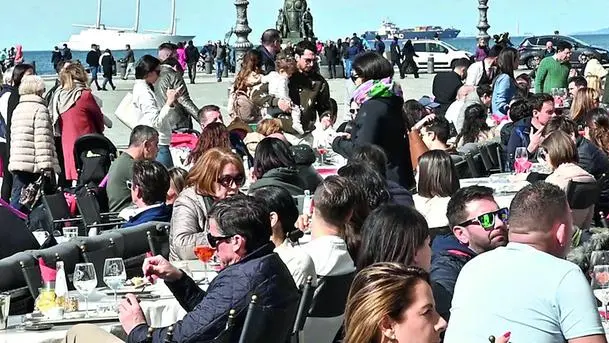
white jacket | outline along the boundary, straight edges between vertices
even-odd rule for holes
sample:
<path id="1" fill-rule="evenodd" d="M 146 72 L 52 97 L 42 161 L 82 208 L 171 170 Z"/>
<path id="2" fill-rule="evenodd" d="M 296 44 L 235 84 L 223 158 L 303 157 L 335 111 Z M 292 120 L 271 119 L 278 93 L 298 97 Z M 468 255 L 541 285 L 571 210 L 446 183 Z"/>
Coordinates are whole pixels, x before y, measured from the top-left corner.
<path id="1" fill-rule="evenodd" d="M 151 126 L 159 132 L 159 145 L 169 146 L 171 138 L 171 124 L 169 118 L 169 112 L 171 108 L 167 105 L 161 103 L 150 86 L 145 82 L 147 81 L 139 79 L 135 81 L 132 93 L 132 100 L 134 107 L 134 111 L 139 114 L 140 119 L 139 124 Z"/>
<path id="2" fill-rule="evenodd" d="M 7 92 L 0 96 L 0 114 L 4 120 L 4 121 L 8 126 L 8 121 L 7 117 L 8 111 L 8 101 L 10 97 L 11 93 L 12 92 Z M 0 137 L 0 143 L 6 142 L 5 138 Z"/>

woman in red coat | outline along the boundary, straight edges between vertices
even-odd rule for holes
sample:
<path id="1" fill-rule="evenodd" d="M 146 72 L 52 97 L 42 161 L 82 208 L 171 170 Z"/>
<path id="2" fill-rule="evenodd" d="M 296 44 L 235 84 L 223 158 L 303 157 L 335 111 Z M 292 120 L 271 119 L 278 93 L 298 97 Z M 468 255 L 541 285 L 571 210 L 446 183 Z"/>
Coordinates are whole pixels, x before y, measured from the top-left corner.
<path id="1" fill-rule="evenodd" d="M 50 105 L 50 109 L 55 123 L 55 134 L 61 136 L 63 154 L 66 180 L 70 181 L 77 180 L 78 178 L 73 151 L 76 140 L 83 135 L 93 133 L 103 133 L 104 127 L 104 116 L 91 91 L 87 84 L 88 78 L 86 73 L 82 65 L 78 63 L 73 63 L 65 66 L 60 73 L 60 78 L 61 86 L 54 94 Z"/>

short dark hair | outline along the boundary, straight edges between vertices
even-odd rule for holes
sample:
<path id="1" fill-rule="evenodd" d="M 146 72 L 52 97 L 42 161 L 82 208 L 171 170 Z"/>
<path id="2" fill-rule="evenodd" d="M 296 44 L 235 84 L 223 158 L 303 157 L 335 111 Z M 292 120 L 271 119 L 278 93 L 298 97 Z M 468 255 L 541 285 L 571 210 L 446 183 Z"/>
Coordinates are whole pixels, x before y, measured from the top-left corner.
<path id="1" fill-rule="evenodd" d="M 539 93 L 531 96 L 528 100 L 532 110 L 541 111 L 542 107 L 545 102 L 553 102 L 554 98 L 549 94 L 545 93 Z"/>
<path id="2" fill-rule="evenodd" d="M 364 161 L 350 161 L 348 164 L 338 169 L 338 175 L 342 176 L 349 179 L 359 185 L 363 190 L 368 203 L 371 209 L 374 209 L 390 200 L 390 195 L 388 191 L 386 182 L 382 176 L 368 163 Z"/>
<path id="3" fill-rule="evenodd" d="M 170 186 L 172 182 L 174 186 L 179 194 L 186 186 L 186 182 L 188 174 L 188 173 L 189 172 L 182 168 L 178 167 L 173 167 L 168 170 L 168 171 L 170 179 Z"/>
<path id="4" fill-rule="evenodd" d="M 304 55 L 305 51 L 305 50 L 309 50 L 313 52 L 316 56 L 317 55 L 317 51 L 316 47 L 314 43 L 308 40 L 303 40 L 299 42 L 294 46 L 295 54 L 296 54 L 300 56 Z"/>
<path id="5" fill-rule="evenodd" d="M 135 70 L 135 75 L 136 79 L 144 79 L 148 73 L 155 71 L 159 67 L 161 63 L 159 59 L 153 56 L 149 55 L 143 55 L 139 60 L 136 65 Z"/>
<path id="6" fill-rule="evenodd" d="M 460 59 L 456 59 L 453 63 L 453 69 L 459 68 L 462 67 L 467 68 L 471 65 L 471 61 L 467 58 L 458 58 Z"/>
<path id="7" fill-rule="evenodd" d="M 378 80 L 394 76 L 394 70 L 390 62 L 385 58 L 376 52 L 372 51 L 367 51 L 356 56 L 353 62 L 353 69 L 356 74 L 364 80 Z"/>
<path id="8" fill-rule="evenodd" d="M 403 111 L 404 121 L 408 129 L 412 128 L 413 126 L 427 114 L 425 106 L 424 106 L 415 99 L 410 99 L 405 101 L 403 107 Z"/>
<path id="9" fill-rule="evenodd" d="M 459 189 L 460 185 L 458 175 L 453 160 L 447 152 L 440 150 L 430 150 L 419 157 L 419 181 L 417 187 L 419 195 L 426 198 L 432 198 L 436 196 L 443 197 L 447 197 L 451 196 Z"/>
<path id="10" fill-rule="evenodd" d="M 272 233 L 269 214 L 269 210 L 256 198 L 249 196 L 239 194 L 234 196 L 215 202 L 208 213 L 208 217 L 215 220 L 222 235 L 228 236 L 233 235 L 239 235 L 245 238 L 246 242 L 246 249 L 248 253 L 268 244 Z"/>
<path id="11" fill-rule="evenodd" d="M 489 49 L 488 57 L 495 58 L 493 57 L 498 57 L 502 50 L 503 50 L 503 46 L 497 44 L 495 45 Z"/>
<path id="12" fill-rule="evenodd" d="M 526 99 L 523 98 L 519 98 L 514 100 L 510 106 L 510 111 L 509 115 L 512 122 L 516 122 L 524 118 L 528 117 L 532 117 L 532 109 Z"/>
<path id="13" fill-rule="evenodd" d="M 566 209 L 567 203 L 565 192 L 556 185 L 544 182 L 536 182 L 521 189 L 513 198 L 510 205 L 510 214 L 509 218 L 510 226 L 510 231 L 523 232 L 520 230 L 549 232 L 557 220 L 566 218 L 571 215 Z"/>
<path id="14" fill-rule="evenodd" d="M 176 44 L 168 42 L 164 43 L 163 42 L 160 46 L 159 44 L 158 50 L 169 50 L 176 51 L 178 47 L 177 46 Z"/>
<path id="15" fill-rule="evenodd" d="M 412 266 L 415 254 L 429 236 L 429 229 L 426 219 L 415 209 L 411 207 L 393 204 L 385 204 L 371 212 L 363 224 L 361 232 L 361 244 L 356 263 L 358 271 L 376 262 L 395 262 Z"/>
<path id="16" fill-rule="evenodd" d="M 15 66 L 14 65 L 12 76 L 12 83 L 14 88 L 18 89 L 21 84 L 21 82 L 27 70 L 34 70 L 33 66 L 29 64 L 19 64 Z"/>
<path id="17" fill-rule="evenodd" d="M 492 87 L 489 85 L 485 84 L 481 84 L 476 88 L 476 92 L 479 98 L 481 98 L 485 95 L 490 96 L 492 96 Z"/>
<path id="18" fill-rule="evenodd" d="M 377 35 L 376 34 L 375 39 L 380 40 L 381 40 L 381 36 L 379 35 Z"/>
<path id="19" fill-rule="evenodd" d="M 67 47 L 68 46 L 65 42 L 63 45 L 63 47 Z"/>
<path id="20" fill-rule="evenodd" d="M 131 48 L 130 44 L 126 44 L 126 48 L 130 49 Z"/>
<path id="21" fill-rule="evenodd" d="M 210 105 L 206 105 L 201 108 L 198 113 L 199 121 L 201 121 L 202 120 L 205 113 L 214 111 L 219 112 L 221 110 L 219 106 L 212 104 L 208 104 Z"/>
<path id="22" fill-rule="evenodd" d="M 357 197 L 357 185 L 353 182 L 345 177 L 332 175 L 326 178 L 317 188 L 314 195 L 315 212 L 319 214 L 323 220 L 328 223 L 344 229 L 349 216 L 356 205 Z"/>
<path id="23" fill-rule="evenodd" d="M 165 202 L 167 198 L 167 193 L 170 187 L 170 179 L 168 171 L 164 165 L 157 161 L 140 160 L 142 161 L 135 161 L 133 165 L 133 175 L 132 180 L 133 186 L 138 186 L 141 193 L 141 200 L 147 205 L 152 205 Z"/>
<path id="24" fill-rule="evenodd" d="M 250 195 L 265 204 L 269 212 L 276 212 L 284 234 L 286 235 L 290 232 L 295 230 L 295 224 L 299 215 L 299 211 L 293 198 L 285 188 L 271 185 L 272 186 L 266 186 L 252 191 Z"/>
<path id="25" fill-rule="evenodd" d="M 380 146 L 368 143 L 364 143 L 364 144 L 357 146 L 349 162 L 354 161 L 360 161 L 368 163 L 374 169 L 384 178 L 386 177 L 386 171 L 388 160 L 387 156 L 383 148 L 380 147 Z"/>
<path id="26" fill-rule="evenodd" d="M 568 84 L 572 82 L 574 83 L 576 87 L 587 87 L 588 84 L 586 79 L 582 76 L 573 76 L 568 79 Z"/>
<path id="27" fill-rule="evenodd" d="M 263 32 L 263 33 L 261 37 L 261 42 L 264 44 L 270 44 L 275 42 L 276 41 L 281 41 L 281 35 L 279 31 L 275 29 L 268 29 Z"/>
<path id="28" fill-rule="evenodd" d="M 144 125 L 136 125 L 131 132 L 129 142 L 129 147 L 137 147 L 144 143 L 144 141 L 150 140 L 154 138 L 158 138 L 158 131 L 150 126 Z"/>
<path id="29" fill-rule="evenodd" d="M 573 49 L 573 45 L 568 42 L 563 40 L 559 40 L 556 45 L 556 51 L 559 52 L 560 52 L 566 49 Z"/>
<path id="30" fill-rule="evenodd" d="M 424 127 L 427 131 L 435 133 L 437 139 L 441 142 L 445 144 L 450 137 L 450 124 L 446 118 L 440 116 L 436 116 L 425 124 Z"/>
<path id="31" fill-rule="evenodd" d="M 543 129 L 542 134 L 543 136 L 547 136 L 554 132 L 559 130 L 569 135 L 573 134 L 577 137 L 579 135 L 576 122 L 571 119 L 567 117 L 563 116 L 557 116 L 550 119 L 546 124 Z"/>
<path id="32" fill-rule="evenodd" d="M 287 168 L 296 168 L 296 163 L 294 159 L 293 154 L 288 144 L 280 139 L 271 137 L 267 137 L 259 142 L 256 148 L 254 159 L 253 173 L 257 178 L 261 178 L 264 174 L 273 169 L 282 167 Z"/>
<path id="33" fill-rule="evenodd" d="M 485 199 L 494 200 L 493 193 L 493 189 L 485 186 L 474 185 L 472 186 L 461 188 L 457 190 L 448 202 L 446 215 L 451 229 L 470 219 L 466 209 L 468 204 L 473 201 Z"/>

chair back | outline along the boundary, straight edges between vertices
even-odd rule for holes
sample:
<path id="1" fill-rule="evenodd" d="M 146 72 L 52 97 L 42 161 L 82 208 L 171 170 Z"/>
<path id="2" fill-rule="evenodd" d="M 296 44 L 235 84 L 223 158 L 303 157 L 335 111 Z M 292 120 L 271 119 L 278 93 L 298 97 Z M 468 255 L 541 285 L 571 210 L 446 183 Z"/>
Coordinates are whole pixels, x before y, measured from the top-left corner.
<path id="1" fill-rule="evenodd" d="M 260 305 L 257 302 L 258 299 L 256 295 L 252 295 L 239 339 L 239 343 L 285 343 L 288 339 L 290 335 L 291 329 L 297 310 L 298 303 L 296 302 L 286 308 L 279 309 Z"/>
<path id="2" fill-rule="evenodd" d="M 100 207 L 96 197 L 87 187 L 83 187 L 76 192 L 76 198 L 77 206 L 82 217 L 83 222 L 87 226 L 89 226 L 102 223 L 102 219 L 101 214 Z"/>
<path id="3" fill-rule="evenodd" d="M 302 293 L 300 298 L 292 332 L 291 342 L 295 343 L 299 341 L 299 336 L 304 327 L 309 311 L 311 307 L 316 287 L 312 285 L 313 277 L 308 275 L 306 282 L 302 287 Z"/>
<path id="4" fill-rule="evenodd" d="M 477 178 L 487 176 L 487 175 L 480 153 L 472 154 L 469 153 L 464 156 L 466 161 L 467 161 L 468 167 L 470 174 L 473 178 Z"/>
<path id="5" fill-rule="evenodd" d="M 568 202 L 571 209 L 585 209 L 596 204 L 598 202 L 600 195 L 600 188 L 596 182 L 585 183 L 573 181 L 572 180 L 568 182 L 566 193 Z"/>
<path id="6" fill-rule="evenodd" d="M 323 276 L 319 278 L 316 294 L 313 299 L 309 313 L 309 317 L 325 318 L 334 317 L 344 314 L 348 293 L 352 282 L 355 276 L 355 272 L 347 274 L 330 276 Z"/>
<path id="7" fill-rule="evenodd" d="M 59 192 L 49 195 L 43 194 L 41 198 L 43 206 L 45 206 L 48 211 L 47 213 L 51 216 L 51 221 L 55 220 L 68 219 L 71 217 L 69 208 L 64 195 L 63 192 Z"/>
<path id="8" fill-rule="evenodd" d="M 482 150 L 485 150 L 490 160 L 491 164 L 493 170 L 497 170 L 499 173 L 503 171 L 502 165 L 503 167 L 502 156 L 502 149 L 500 143 L 496 142 L 492 142 L 484 145 Z"/>
<path id="9" fill-rule="evenodd" d="M 169 239 L 170 223 L 160 223 L 156 225 L 155 229 L 147 231 L 147 239 L 150 251 L 154 256 L 158 255 L 162 255 L 163 257 L 168 258 L 170 249 L 169 244 Z"/>
<path id="10" fill-rule="evenodd" d="M 461 179 L 471 178 L 467 161 L 462 156 L 458 155 L 451 155 L 451 159 L 452 159 L 455 165 L 455 168 L 457 172 L 458 178 Z"/>
<path id="11" fill-rule="evenodd" d="M 234 324 L 236 313 L 237 312 L 233 309 L 232 308 L 229 312 L 229 316 L 224 330 L 209 343 L 228 343 L 232 341 L 232 337 L 234 333 L 235 323 Z"/>
<path id="12" fill-rule="evenodd" d="M 0 259 L 12 256 L 13 254 L 31 249 L 39 249 L 41 246 L 27 226 L 24 220 L 18 217 L 8 209 L 0 206 L 0 237 L 3 237 L 0 241 Z"/>

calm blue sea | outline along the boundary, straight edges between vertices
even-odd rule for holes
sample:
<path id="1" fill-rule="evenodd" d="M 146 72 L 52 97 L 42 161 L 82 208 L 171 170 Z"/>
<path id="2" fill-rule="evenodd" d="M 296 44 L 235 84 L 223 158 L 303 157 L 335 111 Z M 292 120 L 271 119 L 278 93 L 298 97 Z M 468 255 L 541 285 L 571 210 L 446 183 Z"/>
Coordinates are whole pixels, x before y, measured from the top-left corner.
<path id="1" fill-rule="evenodd" d="M 50 60 L 51 58 L 51 51 L 27 51 L 23 54 L 27 62 L 36 61 L 37 73 L 41 75 L 49 75 L 54 74 L 53 68 Z M 602 48 L 609 49 L 609 35 L 575 35 L 574 37 L 584 41 L 594 46 Z M 445 41 L 460 49 L 473 52 L 476 44 L 476 40 L 473 36 L 447 40 Z M 156 50 L 135 50 L 136 59 L 146 54 L 156 55 Z M 87 52 L 73 52 L 73 58 L 84 62 L 86 57 Z M 512 37 L 511 40 L 514 45 L 519 45 L 525 37 Z M 113 53 L 116 59 L 122 58 L 126 52 L 122 51 L 114 51 Z"/>

